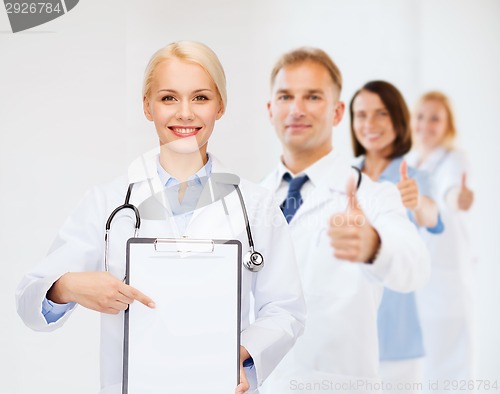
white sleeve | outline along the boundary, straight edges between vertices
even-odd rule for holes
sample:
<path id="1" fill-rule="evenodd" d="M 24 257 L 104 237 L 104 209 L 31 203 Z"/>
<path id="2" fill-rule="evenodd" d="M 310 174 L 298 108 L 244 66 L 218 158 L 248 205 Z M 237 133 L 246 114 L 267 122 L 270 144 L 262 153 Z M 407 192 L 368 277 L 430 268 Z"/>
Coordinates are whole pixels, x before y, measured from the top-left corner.
<path id="1" fill-rule="evenodd" d="M 298 273 L 292 241 L 287 224 L 279 208 L 272 203 L 272 194 L 251 216 L 252 233 L 259 252 L 263 254 L 265 261 L 265 267 L 260 271 L 253 274 L 253 291 L 255 302 L 255 321 L 241 333 L 241 343 L 248 351 L 254 360 L 257 386 L 260 386 L 291 348 L 304 329 L 306 310 L 300 279 Z"/>
<path id="2" fill-rule="evenodd" d="M 101 220 L 104 216 L 104 208 L 103 197 L 99 195 L 96 188 L 87 193 L 74 212 L 66 221 L 60 230 L 47 256 L 38 263 L 35 268 L 22 279 L 16 291 L 16 303 L 18 313 L 26 325 L 34 330 L 41 331 L 52 331 L 64 324 L 68 317 L 75 308 L 76 304 L 72 305 L 61 318 L 52 323 L 47 323 L 42 311 L 42 304 L 47 292 L 55 282 L 66 272 L 95 271 L 100 270 L 100 265 L 102 261 L 104 237 L 104 224 Z"/>
<path id="3" fill-rule="evenodd" d="M 360 203 L 369 221 L 379 234 L 381 245 L 374 262 L 363 266 L 365 273 L 372 279 L 382 284 L 389 289 L 400 292 L 410 292 L 425 285 L 430 275 L 430 257 L 428 251 L 415 226 L 408 218 L 397 188 L 389 183 L 374 183 L 364 177 L 365 188 L 363 192 L 363 183 L 360 189 Z"/>

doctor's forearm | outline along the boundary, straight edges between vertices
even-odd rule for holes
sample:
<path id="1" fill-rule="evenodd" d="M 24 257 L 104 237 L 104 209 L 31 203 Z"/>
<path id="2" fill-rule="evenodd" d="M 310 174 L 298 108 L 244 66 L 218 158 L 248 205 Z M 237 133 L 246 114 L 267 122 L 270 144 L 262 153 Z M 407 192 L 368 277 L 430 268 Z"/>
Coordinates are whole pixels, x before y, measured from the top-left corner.
<path id="1" fill-rule="evenodd" d="M 416 224 L 422 227 L 431 228 L 436 226 L 438 222 L 438 209 L 437 205 L 433 200 L 426 196 L 420 196 L 420 203 L 418 207 L 412 210 Z"/>
<path id="2" fill-rule="evenodd" d="M 127 309 L 129 304 L 136 300 L 151 308 L 155 308 L 155 304 L 153 300 L 138 290 L 126 284 L 107 272 L 69 272 L 60 277 L 53 285 L 47 294 L 47 298 L 52 301 L 58 303 L 65 303 L 74 302 L 85 307 L 102 313 L 117 314 Z"/>

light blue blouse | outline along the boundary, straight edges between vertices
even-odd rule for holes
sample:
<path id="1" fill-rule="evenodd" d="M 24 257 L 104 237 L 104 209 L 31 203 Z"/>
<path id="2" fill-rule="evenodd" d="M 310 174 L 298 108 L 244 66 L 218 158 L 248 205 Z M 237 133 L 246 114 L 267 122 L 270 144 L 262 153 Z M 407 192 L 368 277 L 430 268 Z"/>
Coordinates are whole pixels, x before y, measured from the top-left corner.
<path id="1" fill-rule="evenodd" d="M 385 288 L 378 314 L 378 324 L 379 356 L 381 361 L 391 361 L 415 358 L 424 356 L 422 332 L 419 320 L 414 292 L 408 293 L 401 293 Z M 421 195 L 432 197 L 430 174 L 412 167 L 408 167 L 408 176 L 416 181 Z M 399 157 L 392 160 L 379 178 L 380 182 L 386 181 L 396 184 L 400 181 L 400 167 L 403 157 Z M 432 233 L 440 233 L 445 229 L 439 215 L 437 226 L 426 229 Z M 408 215 L 411 221 L 415 224 L 412 212 L 408 209 Z M 364 163 L 364 159 L 356 166 L 362 170 Z"/>

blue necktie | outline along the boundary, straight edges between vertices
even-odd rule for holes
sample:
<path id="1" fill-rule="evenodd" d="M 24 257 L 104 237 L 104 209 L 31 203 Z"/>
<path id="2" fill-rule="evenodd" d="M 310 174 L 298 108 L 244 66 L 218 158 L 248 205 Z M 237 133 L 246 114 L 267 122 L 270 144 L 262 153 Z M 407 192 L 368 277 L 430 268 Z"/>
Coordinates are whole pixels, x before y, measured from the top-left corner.
<path id="1" fill-rule="evenodd" d="M 289 186 L 288 193 L 286 198 L 283 202 L 280 207 L 288 223 L 290 222 L 301 205 L 303 201 L 300 192 L 300 190 L 304 184 L 308 180 L 308 176 L 306 175 L 299 177 L 293 178 L 289 173 L 285 173 L 283 177 L 285 181 L 289 182 Z"/>

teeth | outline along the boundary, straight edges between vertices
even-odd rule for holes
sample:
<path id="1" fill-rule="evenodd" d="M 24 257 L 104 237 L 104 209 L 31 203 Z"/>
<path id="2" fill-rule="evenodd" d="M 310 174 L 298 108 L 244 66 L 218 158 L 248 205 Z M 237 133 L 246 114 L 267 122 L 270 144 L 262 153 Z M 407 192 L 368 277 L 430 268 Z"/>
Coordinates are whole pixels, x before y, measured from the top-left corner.
<path id="1" fill-rule="evenodd" d="M 185 134 L 191 133 L 197 130 L 195 129 L 197 128 L 177 128 L 173 129 L 176 133 Z"/>

